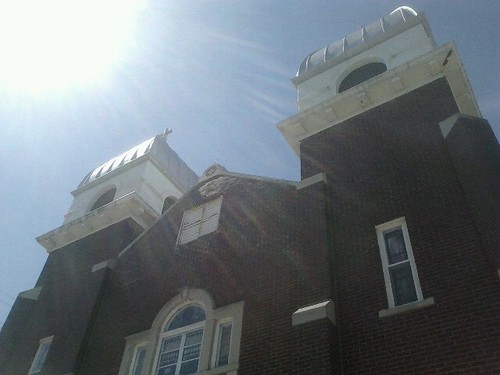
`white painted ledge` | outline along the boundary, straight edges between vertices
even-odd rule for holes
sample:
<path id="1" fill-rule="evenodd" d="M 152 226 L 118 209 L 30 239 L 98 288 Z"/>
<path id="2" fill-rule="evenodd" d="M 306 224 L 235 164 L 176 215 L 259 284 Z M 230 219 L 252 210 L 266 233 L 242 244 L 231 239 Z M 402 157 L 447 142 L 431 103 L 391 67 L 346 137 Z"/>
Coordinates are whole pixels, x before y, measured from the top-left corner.
<path id="1" fill-rule="evenodd" d="M 384 318 L 396 315 L 407 313 L 416 310 L 431 306 L 435 304 L 433 296 L 424 300 L 415 302 L 400 306 L 390 308 L 379 311 L 379 318 Z"/>
<path id="2" fill-rule="evenodd" d="M 327 318 L 335 325 L 335 308 L 333 300 L 330 299 L 316 304 L 303 307 L 295 311 L 292 315 L 292 325 L 295 326 L 314 321 Z"/>

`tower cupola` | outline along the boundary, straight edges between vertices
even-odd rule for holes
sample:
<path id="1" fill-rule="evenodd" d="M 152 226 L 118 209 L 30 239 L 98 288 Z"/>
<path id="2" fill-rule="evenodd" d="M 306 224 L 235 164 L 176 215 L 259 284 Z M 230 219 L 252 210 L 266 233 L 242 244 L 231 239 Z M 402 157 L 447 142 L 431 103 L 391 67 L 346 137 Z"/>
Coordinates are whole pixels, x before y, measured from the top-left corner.
<path id="1" fill-rule="evenodd" d="M 85 176 L 77 188 L 71 193 L 74 197 L 72 204 L 64 219 L 62 226 L 37 238 L 38 242 L 50 252 L 69 243 L 106 227 L 127 218 L 132 218 L 145 229 L 158 219 L 163 212 L 191 187 L 197 182 L 198 177 L 166 142 L 166 138 L 170 131 L 168 130 L 162 134 L 147 140 L 114 158 L 98 166 Z"/>
<path id="2" fill-rule="evenodd" d="M 300 141 L 322 130 L 391 100 L 435 80 L 445 76 L 449 82 L 461 113 L 479 117 L 480 113 L 457 52 L 454 43 L 449 43 L 441 47 L 437 47 L 425 16 L 404 5 L 388 15 L 333 43 L 308 55 L 300 65 L 296 76 L 292 79 L 297 91 L 297 104 L 299 113 L 278 124 L 278 127 L 291 147 L 298 155 Z"/>

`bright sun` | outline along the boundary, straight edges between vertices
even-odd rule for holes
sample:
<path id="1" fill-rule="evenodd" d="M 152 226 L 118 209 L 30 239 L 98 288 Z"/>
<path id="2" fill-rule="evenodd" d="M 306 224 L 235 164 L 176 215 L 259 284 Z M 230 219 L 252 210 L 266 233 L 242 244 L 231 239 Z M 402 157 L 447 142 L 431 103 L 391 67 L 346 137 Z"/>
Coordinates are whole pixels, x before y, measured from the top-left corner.
<path id="1" fill-rule="evenodd" d="M 145 0 L 0 0 L 0 86 L 10 89 L 34 92 L 65 89 L 70 86 L 79 86 L 99 80 L 124 52 L 127 40 L 134 26 L 135 19 Z"/>

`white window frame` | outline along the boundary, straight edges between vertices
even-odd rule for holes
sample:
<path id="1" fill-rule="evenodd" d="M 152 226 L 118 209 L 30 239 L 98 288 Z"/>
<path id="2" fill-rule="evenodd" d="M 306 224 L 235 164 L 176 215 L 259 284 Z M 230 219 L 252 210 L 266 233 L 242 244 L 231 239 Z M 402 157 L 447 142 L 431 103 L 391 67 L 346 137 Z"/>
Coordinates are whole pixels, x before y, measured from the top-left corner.
<path id="1" fill-rule="evenodd" d="M 174 314 L 172 314 L 165 323 L 160 334 L 156 351 L 154 362 L 154 370 L 153 374 L 157 374 L 159 370 L 159 363 L 164 339 L 166 339 L 177 336 L 181 336 L 181 343 L 179 347 L 179 358 L 177 362 L 176 375 L 179 373 L 182 362 L 183 349 L 185 349 L 184 342 L 185 344 L 186 335 L 194 331 L 202 329 L 202 336 L 200 354 L 198 358 L 198 371 L 200 367 L 201 354 L 203 350 L 203 346 L 205 334 L 206 316 L 206 310 L 205 313 L 205 320 L 175 329 L 171 330 L 166 330 L 173 318 L 174 318 L 186 308 L 189 306 L 197 306 L 203 309 L 204 308 L 194 303 L 184 305 L 180 308 L 176 309 Z"/>
<path id="2" fill-rule="evenodd" d="M 135 349 L 140 345 L 146 345 L 146 352 L 141 375 L 156 374 L 157 369 L 158 355 L 164 334 L 164 329 L 175 315 L 189 305 L 200 305 L 205 311 L 206 317 L 199 363 L 197 375 L 214 375 L 219 374 L 236 375 L 238 370 L 242 328 L 244 302 L 242 301 L 216 308 L 213 300 L 209 293 L 201 289 L 183 288 L 180 293 L 169 301 L 161 310 L 156 317 L 150 329 L 126 337 L 126 344 L 119 373 L 119 375 L 131 375 L 136 354 Z M 215 367 L 218 345 L 220 325 L 232 321 L 229 357 L 227 365 Z"/>
<path id="3" fill-rule="evenodd" d="M 38 348 L 34 358 L 31 365 L 28 375 L 40 373 L 42 369 L 51 346 L 54 336 L 50 336 L 42 339 L 40 339 Z"/>
<path id="4" fill-rule="evenodd" d="M 217 322 L 216 331 L 215 331 L 213 348 L 214 348 L 212 355 L 211 368 L 216 368 L 227 365 L 231 362 L 233 339 L 234 341 L 234 331 L 233 333 L 234 325 L 233 318 L 231 317 L 222 319 Z M 220 355 L 220 351 L 221 347 L 220 346 L 221 342 L 222 326 L 226 325 L 231 324 L 230 341 L 229 348 L 228 363 L 223 365 L 219 364 Z"/>
<path id="5" fill-rule="evenodd" d="M 138 370 L 137 366 L 137 362 L 139 357 L 139 352 L 143 349 L 146 356 L 147 350 L 147 342 L 143 341 L 143 342 L 137 344 L 134 348 L 133 355 L 130 367 L 129 375 L 134 375 L 141 374 L 145 366 L 145 359 L 143 359 L 143 361 L 142 365 Z M 139 372 L 136 371 L 139 370 Z"/>
<path id="6" fill-rule="evenodd" d="M 206 235 L 215 231 L 218 229 L 222 200 L 222 195 L 216 199 L 209 201 L 202 205 L 193 208 L 184 212 L 177 240 L 177 245 L 185 244 L 195 240 L 202 236 Z"/>
<path id="7" fill-rule="evenodd" d="M 401 217 L 399 218 L 376 226 L 377 237 L 384 277 L 389 308 L 398 308 L 413 303 L 418 302 L 423 300 L 423 296 L 418 275 L 416 264 L 414 257 L 406 222 L 405 217 Z M 396 305 L 392 285 L 390 274 L 390 268 L 404 263 L 409 263 L 416 293 L 416 300 L 404 304 Z M 407 259 L 398 263 L 390 264 L 388 258 L 384 235 L 397 229 L 401 229 L 407 253 Z"/>

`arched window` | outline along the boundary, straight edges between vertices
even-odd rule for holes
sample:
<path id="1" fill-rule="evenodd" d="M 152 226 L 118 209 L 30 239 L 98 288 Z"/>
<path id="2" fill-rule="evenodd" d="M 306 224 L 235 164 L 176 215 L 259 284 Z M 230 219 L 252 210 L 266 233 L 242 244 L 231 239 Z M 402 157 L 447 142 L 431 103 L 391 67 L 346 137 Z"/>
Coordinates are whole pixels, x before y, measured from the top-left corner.
<path id="1" fill-rule="evenodd" d="M 177 201 L 174 197 L 170 196 L 164 200 L 164 201 L 162 209 L 162 215 L 166 211 Z"/>
<path id="2" fill-rule="evenodd" d="M 382 73 L 387 71 L 387 66 L 383 63 L 378 62 L 376 63 L 370 63 L 363 66 L 351 72 L 341 83 L 339 87 L 339 93 L 340 93 Z"/>
<path id="3" fill-rule="evenodd" d="M 168 323 L 165 327 L 160 337 L 161 341 L 158 356 L 156 371 L 156 375 L 185 375 L 197 373 L 200 358 L 202 341 L 206 317 L 205 312 L 200 306 L 194 305 L 189 305 L 177 313 Z"/>
<path id="4" fill-rule="evenodd" d="M 90 210 L 91 211 L 95 210 L 109 203 L 114 199 L 116 192 L 116 188 L 112 187 L 114 188 L 109 189 L 98 198 Z"/>
<path id="5" fill-rule="evenodd" d="M 137 375 L 142 374 L 165 375 L 185 375 L 208 371 L 215 374 L 235 373 L 239 366 L 239 358 L 244 302 L 242 301 L 216 308 L 212 297 L 206 291 L 199 289 L 184 288 L 161 309 L 154 320 L 150 329 L 130 335 L 126 339 L 126 346 L 122 360 L 119 375 Z"/>

